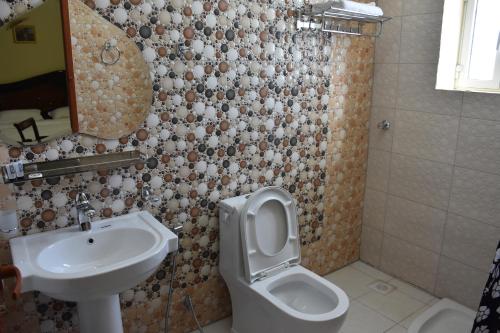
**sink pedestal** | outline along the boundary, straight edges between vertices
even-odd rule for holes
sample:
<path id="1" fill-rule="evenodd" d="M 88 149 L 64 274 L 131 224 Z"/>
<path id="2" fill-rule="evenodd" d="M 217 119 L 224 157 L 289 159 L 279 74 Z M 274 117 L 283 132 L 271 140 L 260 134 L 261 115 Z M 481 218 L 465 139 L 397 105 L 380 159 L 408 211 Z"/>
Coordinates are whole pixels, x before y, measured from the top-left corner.
<path id="1" fill-rule="evenodd" d="M 77 303 L 80 326 L 80 333 L 122 333 L 123 331 L 119 297 L 118 295 L 110 296 L 87 301 L 82 301 Z"/>
<path id="2" fill-rule="evenodd" d="M 91 230 L 82 232 L 78 225 L 11 239 L 10 246 L 14 264 L 20 270 L 22 278 L 22 292 L 37 290 L 51 297 L 66 301 L 77 302 L 81 333 L 123 333 L 122 319 L 120 310 L 119 293 L 129 289 L 147 279 L 161 264 L 169 252 L 175 252 L 178 248 L 178 237 L 148 212 L 142 211 L 93 222 Z"/>

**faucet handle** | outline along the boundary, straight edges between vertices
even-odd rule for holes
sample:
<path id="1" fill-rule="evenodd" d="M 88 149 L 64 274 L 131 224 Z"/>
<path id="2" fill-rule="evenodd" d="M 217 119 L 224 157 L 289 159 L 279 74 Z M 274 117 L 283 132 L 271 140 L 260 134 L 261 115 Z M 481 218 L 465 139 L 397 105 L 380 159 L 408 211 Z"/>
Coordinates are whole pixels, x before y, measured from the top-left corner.
<path id="1" fill-rule="evenodd" d="M 153 204 L 157 204 L 160 202 L 160 198 L 154 194 L 150 186 L 148 185 L 143 185 L 142 189 L 141 190 L 141 195 L 142 199 L 146 201 L 150 201 Z"/>
<path id="2" fill-rule="evenodd" d="M 89 218 L 93 218 L 96 214 L 96 210 L 89 205 L 85 213 Z"/>
<path id="3" fill-rule="evenodd" d="M 89 202 L 88 195 L 82 192 L 78 192 L 76 196 L 76 202 L 79 204 L 84 204 Z"/>

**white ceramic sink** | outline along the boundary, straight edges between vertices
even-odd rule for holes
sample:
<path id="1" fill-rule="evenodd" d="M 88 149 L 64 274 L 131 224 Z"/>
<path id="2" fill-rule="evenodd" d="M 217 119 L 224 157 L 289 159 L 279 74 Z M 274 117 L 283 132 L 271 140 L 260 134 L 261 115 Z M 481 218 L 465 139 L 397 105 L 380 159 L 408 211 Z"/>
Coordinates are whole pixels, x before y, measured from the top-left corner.
<path id="1" fill-rule="evenodd" d="M 38 234 L 15 238 L 10 241 L 13 263 L 20 269 L 22 277 L 22 291 L 38 290 L 50 296 L 61 300 L 78 302 L 81 327 L 81 332 L 121 332 L 121 319 L 118 294 L 138 284 L 148 278 L 157 268 L 169 253 L 178 249 L 178 237 L 153 217 L 150 213 L 143 211 L 109 219 L 92 222 L 92 229 L 88 231 L 80 231 L 79 226 L 75 226 Z M 97 328 L 98 320 L 104 313 L 107 318 L 103 318 L 105 326 Z M 109 316 L 118 316 L 119 322 L 113 323 Z"/>

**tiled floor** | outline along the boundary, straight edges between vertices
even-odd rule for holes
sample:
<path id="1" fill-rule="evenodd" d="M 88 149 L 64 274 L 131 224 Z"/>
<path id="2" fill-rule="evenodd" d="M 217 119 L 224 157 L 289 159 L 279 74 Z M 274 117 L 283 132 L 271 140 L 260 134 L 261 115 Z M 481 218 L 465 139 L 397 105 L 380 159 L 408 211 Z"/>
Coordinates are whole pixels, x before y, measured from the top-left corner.
<path id="1" fill-rule="evenodd" d="M 439 300 L 431 295 L 413 286 L 394 278 L 359 261 L 324 277 L 342 288 L 349 296 L 351 303 L 347 318 L 340 333 L 406 333 L 409 326 L 415 317 Z M 204 327 L 204 333 L 230 333 L 231 319 L 227 318 Z M 369 287 L 377 282 L 385 282 L 395 289 L 380 292 Z"/>

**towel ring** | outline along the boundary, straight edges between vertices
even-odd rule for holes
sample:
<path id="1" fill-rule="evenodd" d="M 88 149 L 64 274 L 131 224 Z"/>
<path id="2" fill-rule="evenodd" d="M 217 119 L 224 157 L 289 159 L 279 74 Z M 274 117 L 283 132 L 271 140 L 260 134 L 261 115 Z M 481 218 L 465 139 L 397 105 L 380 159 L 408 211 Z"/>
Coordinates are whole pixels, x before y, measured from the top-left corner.
<path id="1" fill-rule="evenodd" d="M 100 56 L 101 58 L 101 62 L 106 65 L 112 65 L 116 64 L 119 60 L 121 56 L 121 51 L 117 48 L 116 44 L 116 40 L 110 40 L 104 43 Z"/>

